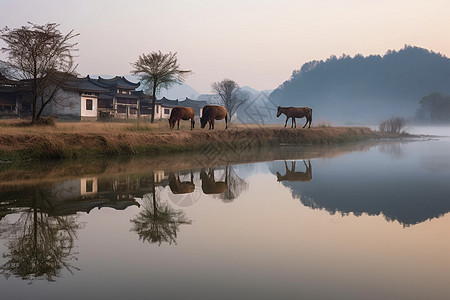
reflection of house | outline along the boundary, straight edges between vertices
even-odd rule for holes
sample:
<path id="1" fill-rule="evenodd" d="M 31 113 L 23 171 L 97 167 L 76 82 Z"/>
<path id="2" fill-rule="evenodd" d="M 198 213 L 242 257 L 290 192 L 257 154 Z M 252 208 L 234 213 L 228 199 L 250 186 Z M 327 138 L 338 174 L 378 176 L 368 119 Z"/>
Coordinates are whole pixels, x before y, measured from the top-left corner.
<path id="1" fill-rule="evenodd" d="M 154 180 L 156 184 L 163 183 L 163 182 L 168 180 L 168 177 L 163 170 L 156 170 L 158 171 L 154 171 Z"/>

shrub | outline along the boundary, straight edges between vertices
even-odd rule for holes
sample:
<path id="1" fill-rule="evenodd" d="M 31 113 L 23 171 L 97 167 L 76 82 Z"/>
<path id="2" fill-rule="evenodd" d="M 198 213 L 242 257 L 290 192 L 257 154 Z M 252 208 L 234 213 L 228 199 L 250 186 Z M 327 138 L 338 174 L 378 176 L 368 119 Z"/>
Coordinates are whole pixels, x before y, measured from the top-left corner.
<path id="1" fill-rule="evenodd" d="M 383 122 L 379 124 L 379 131 L 383 133 L 401 133 L 407 122 L 406 118 L 400 117 L 394 117 L 390 119 Z"/>

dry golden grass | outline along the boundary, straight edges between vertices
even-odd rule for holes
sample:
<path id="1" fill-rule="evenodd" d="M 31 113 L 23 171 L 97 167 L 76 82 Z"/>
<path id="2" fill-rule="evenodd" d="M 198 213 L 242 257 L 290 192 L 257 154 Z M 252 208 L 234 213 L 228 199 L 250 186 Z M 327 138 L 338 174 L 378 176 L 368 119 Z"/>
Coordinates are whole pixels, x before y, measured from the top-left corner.
<path id="1" fill-rule="evenodd" d="M 233 124 L 226 131 L 224 121 L 216 122 L 215 130 L 201 129 L 198 123 L 194 130 L 190 130 L 190 122 L 184 120 L 180 124 L 180 129 L 169 130 L 168 120 L 158 121 L 152 124 L 147 121 L 138 120 L 110 122 L 65 122 L 57 121 L 55 126 L 17 126 L 18 120 L 1 120 L 0 125 L 0 161 L 31 159 L 64 158 L 70 158 L 92 156 L 108 156 L 141 154 L 152 155 L 173 152 L 198 151 L 209 145 L 226 149 L 243 146 L 254 147 L 278 145 L 282 144 L 319 145 L 340 143 L 378 137 L 380 135 L 367 128 L 353 127 L 313 127 L 306 129 L 299 127 L 295 129 L 286 128 L 282 125 Z"/>

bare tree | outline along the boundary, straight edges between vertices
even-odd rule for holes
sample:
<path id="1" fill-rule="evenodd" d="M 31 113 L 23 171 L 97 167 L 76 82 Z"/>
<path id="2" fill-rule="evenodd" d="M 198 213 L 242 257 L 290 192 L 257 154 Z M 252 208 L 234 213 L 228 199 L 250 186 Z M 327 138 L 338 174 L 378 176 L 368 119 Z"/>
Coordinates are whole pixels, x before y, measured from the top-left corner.
<path id="1" fill-rule="evenodd" d="M 235 81 L 229 79 L 225 79 L 219 82 L 214 82 L 212 85 L 213 92 L 215 92 L 219 95 L 221 100 L 221 104 L 225 106 L 230 117 L 230 123 L 232 117 L 235 113 L 239 106 L 246 102 L 249 98 L 249 94 L 245 91 L 243 91 Z"/>
<path id="2" fill-rule="evenodd" d="M 28 25 L 13 29 L 6 27 L 0 30 L 0 38 L 8 45 L 0 50 L 8 55 L 8 67 L 16 80 L 22 80 L 30 92 L 30 100 L 32 104 L 32 123 L 35 124 L 41 115 L 46 105 L 55 100 L 57 93 L 65 82 L 74 75 L 77 66 L 74 62 L 74 57 L 72 52 L 77 51 L 76 47 L 77 43 L 71 43 L 71 40 L 79 35 L 72 32 L 73 30 L 66 34 L 61 33 L 58 28 L 60 24 L 48 23 L 44 25 L 38 25 L 29 22 Z"/>
<path id="3" fill-rule="evenodd" d="M 153 52 L 149 54 L 144 54 L 140 55 L 137 61 L 131 64 L 134 68 L 131 73 L 140 77 L 140 79 L 147 88 L 152 90 L 152 108 L 151 123 L 154 123 L 154 113 L 155 109 L 156 93 L 159 89 L 164 88 L 166 89 L 175 84 L 181 84 L 184 80 L 192 71 L 188 70 L 181 70 L 176 57 L 177 53 L 173 53 L 164 54 L 160 51 L 156 52 Z"/>
<path id="4" fill-rule="evenodd" d="M 390 119 L 383 122 L 379 124 L 379 131 L 383 133 L 401 133 L 407 122 L 406 118 L 400 117 L 394 117 Z"/>

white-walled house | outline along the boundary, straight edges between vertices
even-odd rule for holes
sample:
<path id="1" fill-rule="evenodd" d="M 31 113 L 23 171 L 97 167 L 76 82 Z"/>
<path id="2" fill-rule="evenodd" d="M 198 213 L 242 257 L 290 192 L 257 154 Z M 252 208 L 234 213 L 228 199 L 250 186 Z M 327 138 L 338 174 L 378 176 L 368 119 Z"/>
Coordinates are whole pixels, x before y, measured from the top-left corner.
<path id="1" fill-rule="evenodd" d="M 71 79 L 64 84 L 62 88 L 59 89 L 55 95 L 54 100 L 48 103 L 45 107 L 43 113 L 44 116 L 56 116 L 62 119 L 73 120 L 98 120 L 98 95 L 107 91 L 109 91 L 91 82 L 89 76 L 83 78 L 71 77 Z"/>
<path id="2" fill-rule="evenodd" d="M 162 97 L 164 98 L 155 101 L 155 119 L 169 119 L 171 112 L 174 107 L 189 107 L 193 108 L 195 113 L 195 117 L 199 118 L 201 116 L 203 107 L 207 104 L 206 101 L 193 100 L 186 97 L 186 99 L 182 101 L 177 100 L 173 100 Z M 147 96 L 141 96 L 140 101 L 140 117 L 149 118 L 151 115 L 152 108 L 151 110 L 151 97 Z"/>

